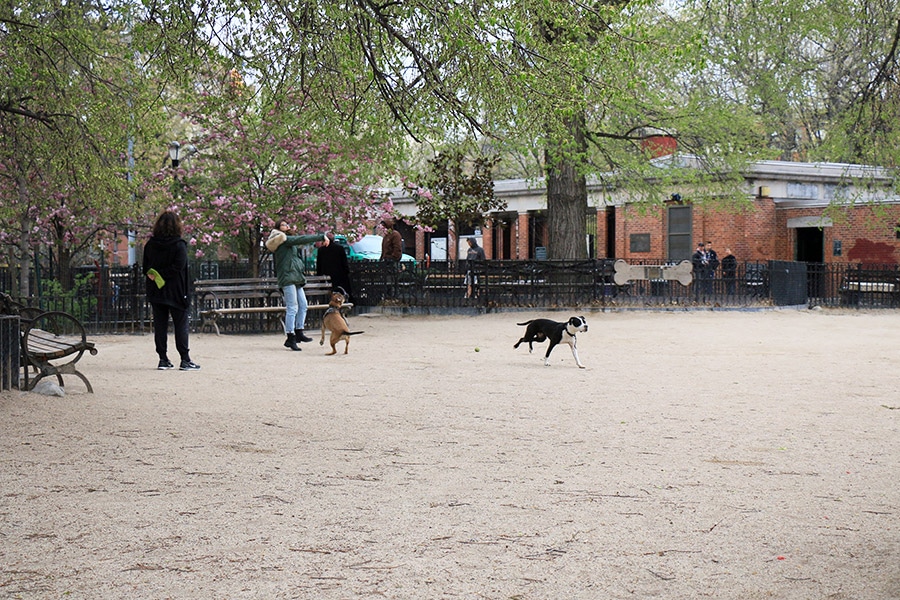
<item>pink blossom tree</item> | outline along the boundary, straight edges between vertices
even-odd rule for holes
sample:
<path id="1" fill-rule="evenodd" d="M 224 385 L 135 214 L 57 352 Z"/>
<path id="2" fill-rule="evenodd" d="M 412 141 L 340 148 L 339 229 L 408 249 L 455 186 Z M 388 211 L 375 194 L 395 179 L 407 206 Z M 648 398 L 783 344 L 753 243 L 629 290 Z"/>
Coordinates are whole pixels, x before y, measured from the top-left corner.
<path id="1" fill-rule="evenodd" d="M 199 149 L 197 154 L 175 172 L 175 205 L 181 210 L 186 233 L 197 257 L 226 252 L 247 258 L 255 275 L 263 257 L 263 243 L 276 218 L 286 218 L 302 233 L 334 231 L 353 237 L 365 235 L 374 216 L 392 208 L 369 184 L 378 148 L 366 153 L 345 142 L 325 142 L 318 139 L 298 122 L 295 102 L 290 99 L 258 103 L 258 97 L 244 98 L 248 94 L 231 92 L 227 97 L 206 97 L 189 116 L 195 129 L 202 132 L 191 141 Z"/>

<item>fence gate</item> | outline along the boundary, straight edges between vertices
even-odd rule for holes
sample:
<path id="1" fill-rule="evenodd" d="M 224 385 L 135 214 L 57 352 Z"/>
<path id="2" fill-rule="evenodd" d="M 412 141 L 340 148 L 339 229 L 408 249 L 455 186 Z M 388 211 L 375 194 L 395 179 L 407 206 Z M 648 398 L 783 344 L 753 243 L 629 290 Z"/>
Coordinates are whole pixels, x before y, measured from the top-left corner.
<path id="1" fill-rule="evenodd" d="M 769 261 L 770 291 L 773 302 L 776 306 L 790 306 L 807 304 L 808 298 L 807 264 L 803 262 L 779 261 Z"/>

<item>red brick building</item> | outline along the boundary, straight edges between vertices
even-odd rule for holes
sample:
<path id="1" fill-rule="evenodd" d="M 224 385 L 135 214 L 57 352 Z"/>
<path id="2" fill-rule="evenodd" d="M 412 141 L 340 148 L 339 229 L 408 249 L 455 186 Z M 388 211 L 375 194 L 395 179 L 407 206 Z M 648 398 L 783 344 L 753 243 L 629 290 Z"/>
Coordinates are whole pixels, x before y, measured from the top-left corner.
<path id="1" fill-rule="evenodd" d="M 748 261 L 781 260 L 826 263 L 862 263 L 897 264 L 900 260 L 900 198 L 891 188 L 893 181 L 883 169 L 849 164 L 764 161 L 752 164 L 744 175 L 749 204 L 738 210 L 718 210 L 691 204 L 690 189 L 671 190 L 682 199 L 648 211 L 629 204 L 624 193 L 588 185 L 589 209 L 586 217 L 585 242 L 591 257 L 655 261 L 688 259 L 699 241 L 711 241 L 720 255 L 729 247 L 738 259 Z M 487 258 L 517 260 L 543 258 L 546 247 L 546 193 L 540 181 L 504 180 L 495 182 L 495 194 L 508 202 L 506 211 L 493 213 L 486 227 L 458 233 L 448 229 L 429 233 L 407 229 L 403 232 L 408 248 L 415 248 L 416 259 L 442 259 L 441 248 L 446 247 L 446 258 L 455 259 L 454 248 L 461 248 L 459 239 L 473 234 L 481 239 Z M 410 199 L 399 196 L 394 201 L 401 213 L 414 214 L 415 207 Z"/>

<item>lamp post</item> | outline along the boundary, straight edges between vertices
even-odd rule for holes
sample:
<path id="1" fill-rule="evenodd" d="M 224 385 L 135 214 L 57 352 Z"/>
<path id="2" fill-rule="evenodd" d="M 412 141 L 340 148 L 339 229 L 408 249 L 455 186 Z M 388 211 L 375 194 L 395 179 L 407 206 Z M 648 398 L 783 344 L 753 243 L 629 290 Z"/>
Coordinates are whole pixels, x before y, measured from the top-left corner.
<path id="1" fill-rule="evenodd" d="M 169 146 L 169 156 L 171 160 L 171 165 L 173 169 L 177 168 L 180 162 L 181 146 L 178 141 L 172 141 Z"/>
<path id="2" fill-rule="evenodd" d="M 171 162 L 171 166 L 173 170 L 173 178 L 175 186 L 173 195 L 178 199 L 178 188 L 177 169 L 179 166 L 182 159 L 185 159 L 191 156 L 197 152 L 197 148 L 190 144 L 183 147 L 181 145 L 177 140 L 170 142 L 168 151 Z"/>
<path id="3" fill-rule="evenodd" d="M 178 190 L 177 168 L 180 162 L 181 144 L 177 141 L 172 141 L 169 146 L 169 155 L 171 162 L 173 177 L 173 197 L 176 201 L 179 197 Z"/>

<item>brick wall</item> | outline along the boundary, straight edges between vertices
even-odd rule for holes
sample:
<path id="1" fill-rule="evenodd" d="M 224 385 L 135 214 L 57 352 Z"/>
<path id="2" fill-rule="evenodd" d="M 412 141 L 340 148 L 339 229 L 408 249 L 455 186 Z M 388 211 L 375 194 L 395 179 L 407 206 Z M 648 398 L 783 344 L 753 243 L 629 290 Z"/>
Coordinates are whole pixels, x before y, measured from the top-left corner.
<path id="1" fill-rule="evenodd" d="M 692 248 L 700 241 L 711 241 L 721 257 L 729 247 L 740 261 L 795 260 L 797 230 L 788 227 L 789 220 L 801 217 L 826 217 L 832 219 L 834 225 L 823 228 L 824 246 L 824 262 L 829 263 L 857 263 L 900 264 L 900 242 L 894 230 L 900 219 L 900 205 L 856 206 L 843 209 L 807 208 L 777 208 L 771 197 L 755 198 L 751 205 L 734 211 L 694 206 Z M 606 258 L 608 232 L 607 211 L 615 212 L 615 257 L 630 260 L 667 259 L 667 211 L 665 207 L 649 207 L 643 210 L 633 206 L 602 207 L 596 211 L 596 258 Z M 529 213 L 523 212 L 510 222 L 514 260 L 529 259 Z M 635 252 L 630 251 L 630 235 L 650 234 L 650 252 Z M 492 237 L 503 233 L 494 231 L 490 223 L 485 227 L 483 246 L 490 259 L 493 247 Z M 424 236 L 416 233 L 416 253 L 424 255 Z M 834 241 L 841 241 L 841 256 L 834 256 Z M 451 235 L 451 248 L 456 238 Z"/>
<path id="2" fill-rule="evenodd" d="M 900 242 L 894 229 L 900 221 L 900 205 L 856 206 L 839 210 L 827 210 L 822 207 L 777 209 L 773 199 L 764 197 L 753 200 L 752 206 L 735 211 L 698 207 L 693 210 L 693 246 L 700 241 L 712 241 L 715 249 L 721 256 L 728 247 L 741 261 L 794 260 L 797 230 L 788 227 L 788 220 L 800 217 L 830 217 L 834 225 L 823 228 L 824 240 L 824 262 L 829 263 L 863 263 L 900 264 Z M 665 208 L 654 208 L 643 212 L 631 206 L 617 208 L 616 257 L 628 259 L 665 259 L 667 227 Z M 648 232 L 651 236 L 651 251 L 647 253 L 631 253 L 629 247 L 630 234 Z M 841 241 L 841 256 L 834 256 L 834 241 Z M 606 231 L 605 220 L 598 215 L 598 239 L 600 230 Z M 603 247 L 598 243 L 598 253 Z"/>
<path id="3" fill-rule="evenodd" d="M 900 221 L 900 206 L 890 205 L 884 205 L 876 207 L 866 206 L 828 210 L 808 208 L 780 210 L 776 231 L 780 232 L 779 239 L 779 251 L 791 261 L 796 237 L 796 230 L 787 228 L 787 220 L 800 217 L 820 217 L 824 215 L 834 221 L 831 226 L 823 228 L 824 238 L 824 259 L 826 263 L 855 263 L 898 264 L 900 260 L 900 239 L 897 239 L 895 228 Z M 834 241 L 841 241 L 841 256 L 834 256 Z"/>
<path id="4" fill-rule="evenodd" d="M 527 260 L 529 257 L 529 213 L 519 213 L 516 225 L 516 255 L 513 259 L 520 260 Z"/>
<path id="5" fill-rule="evenodd" d="M 645 207 L 639 208 L 633 205 L 628 205 L 623 207 L 616 207 L 616 257 L 628 260 L 657 259 L 666 257 L 665 235 L 666 229 L 666 210 L 662 207 Z M 637 234 L 650 234 L 650 252 L 631 252 L 630 245 L 631 236 Z"/>

